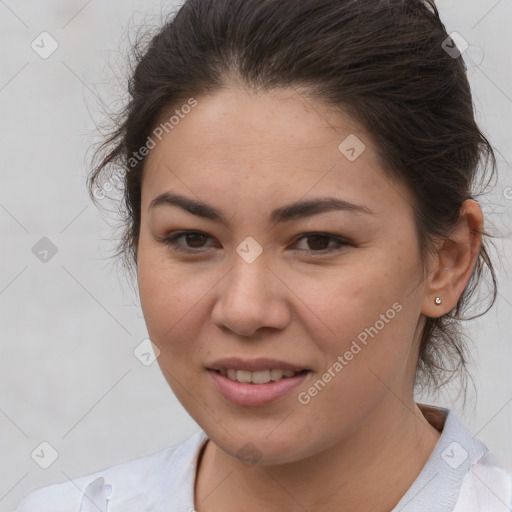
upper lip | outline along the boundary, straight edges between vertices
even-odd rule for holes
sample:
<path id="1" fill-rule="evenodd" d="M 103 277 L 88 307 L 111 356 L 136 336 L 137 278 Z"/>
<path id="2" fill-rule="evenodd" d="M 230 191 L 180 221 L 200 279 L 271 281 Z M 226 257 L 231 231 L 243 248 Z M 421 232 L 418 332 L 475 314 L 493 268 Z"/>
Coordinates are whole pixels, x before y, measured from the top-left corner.
<path id="1" fill-rule="evenodd" d="M 268 358 L 246 359 L 247 360 L 235 357 L 219 359 L 206 366 L 207 368 L 212 370 L 231 369 L 247 371 L 255 371 L 273 369 L 291 370 L 289 371 L 299 372 L 308 369 L 303 366 L 299 366 L 288 362 Z"/>

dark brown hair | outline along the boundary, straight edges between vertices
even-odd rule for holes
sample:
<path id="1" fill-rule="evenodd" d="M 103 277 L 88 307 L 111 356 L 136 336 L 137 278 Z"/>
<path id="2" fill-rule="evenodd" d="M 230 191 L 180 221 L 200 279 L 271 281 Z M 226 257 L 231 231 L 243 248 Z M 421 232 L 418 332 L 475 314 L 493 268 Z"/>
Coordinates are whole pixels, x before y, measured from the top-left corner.
<path id="1" fill-rule="evenodd" d="M 193 98 L 211 95 L 234 85 L 259 91 L 292 87 L 306 98 L 323 103 L 348 115 L 371 135 L 383 169 L 392 177 L 406 184 L 412 192 L 419 245 L 424 267 L 436 237 L 448 237 L 458 220 L 462 201 L 473 197 L 480 169 L 496 172 L 496 160 L 492 147 L 475 122 L 471 93 L 463 57 L 445 49 L 453 44 L 446 31 L 433 0 L 187 0 L 148 43 L 135 43 L 132 73 L 129 83 L 129 100 L 117 119 L 117 125 L 95 154 L 94 167 L 88 178 L 89 193 L 94 202 L 98 197 L 99 183 L 112 178 L 111 171 L 118 172 L 123 192 L 123 233 L 116 256 L 122 256 L 129 271 L 135 269 L 141 213 L 141 180 L 145 158 L 134 160 L 163 116 Z M 467 347 L 460 321 L 469 309 L 486 266 L 492 278 L 492 301 L 482 315 L 494 304 L 497 292 L 495 272 L 484 240 L 474 271 L 454 310 L 438 318 L 428 318 L 422 334 L 415 385 L 420 389 L 437 389 L 456 374 L 466 378 Z"/>

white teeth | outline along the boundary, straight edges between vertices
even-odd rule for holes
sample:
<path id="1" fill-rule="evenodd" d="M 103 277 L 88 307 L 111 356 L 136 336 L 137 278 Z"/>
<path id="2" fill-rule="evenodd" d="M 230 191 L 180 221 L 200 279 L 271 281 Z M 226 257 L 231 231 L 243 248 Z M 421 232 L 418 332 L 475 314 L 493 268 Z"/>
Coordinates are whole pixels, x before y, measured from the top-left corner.
<path id="1" fill-rule="evenodd" d="M 283 379 L 283 370 L 277 369 L 272 369 L 270 372 L 270 377 L 272 381 L 276 381 L 281 379 L 282 377 Z"/>
<path id="2" fill-rule="evenodd" d="M 227 369 L 218 370 L 221 375 L 225 376 L 231 380 L 242 383 L 265 384 L 271 381 L 276 381 L 294 376 L 296 373 L 290 370 L 275 369 L 255 371 L 253 372 L 243 370 Z"/>
<path id="3" fill-rule="evenodd" d="M 239 370 L 236 373 L 236 378 L 239 382 L 244 383 L 251 383 L 252 379 L 252 377 L 251 372 L 247 371 Z"/>
<path id="4" fill-rule="evenodd" d="M 261 371 L 258 371 L 252 372 L 252 379 L 251 379 L 254 384 L 264 384 L 270 382 L 271 378 L 269 370 L 265 370 Z"/>

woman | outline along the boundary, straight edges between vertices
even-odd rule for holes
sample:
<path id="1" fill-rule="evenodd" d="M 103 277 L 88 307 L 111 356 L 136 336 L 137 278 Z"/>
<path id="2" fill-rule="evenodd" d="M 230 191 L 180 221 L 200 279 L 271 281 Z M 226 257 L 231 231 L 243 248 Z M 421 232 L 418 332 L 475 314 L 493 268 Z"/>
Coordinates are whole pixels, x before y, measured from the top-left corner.
<path id="1" fill-rule="evenodd" d="M 464 63 L 454 39 L 448 36 L 433 2 L 424 0 L 300 0 L 189 0 L 141 53 L 130 84 L 131 99 L 116 130 L 99 151 L 100 160 L 88 180 L 93 200 L 116 178 L 123 177 L 126 221 L 121 253 L 136 274 L 145 320 L 162 372 L 179 400 L 202 430 L 178 446 L 63 483 L 33 491 L 16 511 L 268 511 L 506 511 L 512 508 L 512 474 L 481 441 L 473 438 L 451 410 L 415 403 L 414 390 L 438 387 L 443 380 L 464 371 L 465 348 L 459 326 L 486 265 L 495 276 L 485 245 L 482 210 L 473 197 L 481 161 L 495 165 L 493 149 L 476 124 Z"/>

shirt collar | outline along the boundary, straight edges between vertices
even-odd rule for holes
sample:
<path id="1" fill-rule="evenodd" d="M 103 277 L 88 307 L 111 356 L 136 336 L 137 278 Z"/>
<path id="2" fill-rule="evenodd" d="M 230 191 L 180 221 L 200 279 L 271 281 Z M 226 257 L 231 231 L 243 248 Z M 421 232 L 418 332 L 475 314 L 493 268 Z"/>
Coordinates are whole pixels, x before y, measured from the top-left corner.
<path id="1" fill-rule="evenodd" d="M 454 412 L 444 408 L 417 404 L 427 419 L 432 418 L 441 418 L 440 424 L 444 416 L 444 426 L 440 437 L 431 455 L 415 481 L 391 512 L 425 512 L 434 510 L 438 512 L 448 512 L 452 511 L 457 501 L 464 478 L 471 468 L 488 450 L 485 444 L 473 437 L 463 426 Z"/>
<path id="2" fill-rule="evenodd" d="M 454 412 L 444 408 L 419 404 L 417 405 L 430 422 L 438 429 L 442 429 L 441 435 L 431 455 L 415 481 L 391 512 L 421 512 L 425 511 L 448 512 L 452 511 L 458 498 L 464 477 L 475 463 L 488 451 L 487 446 L 472 436 L 463 426 Z M 208 439 L 204 431 L 200 430 L 179 445 L 167 460 L 163 474 L 156 488 L 151 490 L 150 495 L 154 497 L 151 503 L 147 503 L 145 510 L 149 512 L 168 512 L 171 502 L 175 510 L 194 512 L 194 492 L 197 464 L 200 452 Z"/>

